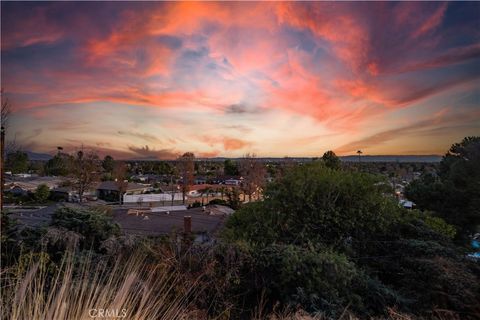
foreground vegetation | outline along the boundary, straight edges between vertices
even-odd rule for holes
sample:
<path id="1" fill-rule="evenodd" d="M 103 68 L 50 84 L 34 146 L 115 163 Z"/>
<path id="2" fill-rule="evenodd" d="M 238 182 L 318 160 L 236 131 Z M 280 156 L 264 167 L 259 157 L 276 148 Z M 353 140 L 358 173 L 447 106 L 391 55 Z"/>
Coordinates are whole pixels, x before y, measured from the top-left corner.
<path id="1" fill-rule="evenodd" d="M 399 207 L 388 186 L 380 176 L 341 169 L 333 159 L 290 168 L 265 188 L 263 201 L 245 205 L 229 218 L 216 243 L 198 244 L 179 235 L 163 238 L 134 237 L 123 235 L 112 221 L 106 209 L 62 209 L 56 212 L 49 227 L 41 230 L 20 229 L 2 214 L 2 313 L 13 319 L 85 319 L 92 308 L 127 310 L 127 319 L 202 319 L 299 318 L 312 317 L 331 319 L 349 318 L 442 319 L 476 319 L 480 317 L 478 298 L 480 294 L 480 267 L 478 262 L 467 259 L 468 250 L 464 240 L 473 228 L 465 228 L 462 219 L 448 219 L 448 212 L 408 210 Z M 479 199 L 475 193 L 476 183 L 470 183 L 469 206 Z M 475 163 L 467 162 L 471 175 L 476 174 Z M 464 216 L 476 218 L 479 211 L 471 210 Z M 457 170 L 462 165 L 447 158 Z"/>
<path id="2" fill-rule="evenodd" d="M 267 297 L 287 305 L 300 305 L 311 313 L 324 313 L 335 318 L 339 316 L 347 305 L 356 314 L 362 317 L 381 315 L 389 308 L 394 307 L 404 312 L 431 317 L 435 316 L 446 310 L 465 318 L 478 316 L 479 277 L 479 265 L 464 258 L 465 250 L 454 245 L 455 228 L 447 224 L 440 218 L 416 211 L 411 211 L 398 207 L 393 200 L 383 195 L 382 185 L 374 176 L 329 169 L 320 164 L 311 164 L 294 170 L 268 188 L 265 195 L 265 201 L 244 207 L 229 220 L 224 235 L 229 241 L 243 247 L 253 257 L 254 269 L 261 276 L 251 283 L 249 287 L 265 288 Z"/>
<path id="3" fill-rule="evenodd" d="M 119 257 L 114 261 L 95 258 L 84 252 L 75 254 L 68 250 L 60 263 L 54 263 L 46 253 L 25 255 L 14 268 L 4 270 L 2 277 L 2 315 L 7 319 L 90 319 L 102 314 L 102 318 L 153 319 L 175 319 L 188 314 L 189 298 L 194 297 L 197 286 L 190 282 L 191 287 L 187 287 L 178 274 L 167 272 L 169 267 L 160 265 L 153 267 L 145 262 L 144 258 L 135 254 L 129 258 Z"/>

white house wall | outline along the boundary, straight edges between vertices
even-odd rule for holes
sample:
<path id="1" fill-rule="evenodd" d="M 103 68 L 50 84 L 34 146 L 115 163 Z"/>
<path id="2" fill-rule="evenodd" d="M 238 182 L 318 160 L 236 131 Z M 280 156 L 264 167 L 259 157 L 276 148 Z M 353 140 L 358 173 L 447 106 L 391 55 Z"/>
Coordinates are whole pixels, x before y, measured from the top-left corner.
<path id="1" fill-rule="evenodd" d="M 123 202 L 126 203 L 156 202 L 163 202 L 172 201 L 172 194 L 165 193 L 162 193 L 158 194 L 139 194 L 129 195 L 127 194 L 123 196 Z M 173 200 L 175 201 L 179 201 L 183 200 L 182 193 L 175 193 L 174 196 Z"/>

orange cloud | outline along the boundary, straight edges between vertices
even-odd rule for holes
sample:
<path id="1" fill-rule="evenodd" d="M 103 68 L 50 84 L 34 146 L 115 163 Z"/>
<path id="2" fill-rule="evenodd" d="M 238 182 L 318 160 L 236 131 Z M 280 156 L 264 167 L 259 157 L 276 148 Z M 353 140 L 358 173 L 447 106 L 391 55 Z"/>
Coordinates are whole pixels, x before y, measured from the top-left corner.
<path id="1" fill-rule="evenodd" d="M 249 143 L 243 140 L 234 138 L 225 138 L 223 142 L 224 148 L 227 151 L 237 150 L 242 149 L 245 147 L 249 145 Z"/>
<path id="2" fill-rule="evenodd" d="M 227 151 L 234 151 L 242 149 L 250 145 L 251 145 L 251 143 L 245 140 L 244 140 L 237 138 L 226 137 L 206 136 L 202 136 L 201 141 L 205 142 L 210 146 L 212 147 L 219 144 L 223 145 L 224 150 Z"/>

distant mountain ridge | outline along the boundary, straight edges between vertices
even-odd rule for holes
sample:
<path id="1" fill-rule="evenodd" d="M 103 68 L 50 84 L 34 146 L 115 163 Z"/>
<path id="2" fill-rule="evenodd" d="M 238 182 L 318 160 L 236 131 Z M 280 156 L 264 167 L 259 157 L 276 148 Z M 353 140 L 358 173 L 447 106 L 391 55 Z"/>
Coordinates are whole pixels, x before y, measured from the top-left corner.
<path id="1" fill-rule="evenodd" d="M 440 162 L 443 156 L 437 155 L 363 155 L 360 157 L 360 161 L 365 162 L 433 162 Z M 358 155 L 350 155 L 348 156 L 341 156 L 340 159 L 347 162 L 358 162 L 359 160 Z"/>
<path id="2" fill-rule="evenodd" d="M 34 161 L 47 161 L 53 158 L 51 155 L 43 153 L 38 153 L 30 151 L 24 151 L 28 156 L 29 160 Z"/>
<path id="3" fill-rule="evenodd" d="M 422 162 L 431 163 L 440 162 L 443 156 L 437 155 L 361 155 L 360 160 L 362 162 Z M 283 160 L 287 159 L 295 161 L 308 161 L 318 157 L 257 157 L 264 161 L 274 161 Z M 338 156 L 342 161 L 349 162 L 358 162 L 359 159 L 358 155 L 349 155 L 347 156 Z M 198 158 L 196 159 L 203 160 L 223 161 L 227 159 L 238 160 L 242 158 L 214 157 L 216 158 Z"/>
<path id="4" fill-rule="evenodd" d="M 361 155 L 360 161 L 365 162 L 421 162 L 430 163 L 441 162 L 442 156 L 438 155 Z M 29 151 L 24 151 L 32 161 L 49 161 L 53 156 L 49 154 Z M 358 155 L 339 156 L 342 161 L 349 162 L 358 162 L 359 160 Z M 231 158 L 227 157 L 214 157 L 212 158 L 196 158 L 200 160 L 223 161 L 227 159 L 238 160 L 242 158 L 236 157 Z M 121 159 L 127 161 L 159 161 L 162 159 L 142 158 Z M 284 157 L 257 157 L 264 161 L 277 161 L 287 159 Z M 313 159 L 315 157 L 287 157 L 291 160 L 305 162 Z"/>

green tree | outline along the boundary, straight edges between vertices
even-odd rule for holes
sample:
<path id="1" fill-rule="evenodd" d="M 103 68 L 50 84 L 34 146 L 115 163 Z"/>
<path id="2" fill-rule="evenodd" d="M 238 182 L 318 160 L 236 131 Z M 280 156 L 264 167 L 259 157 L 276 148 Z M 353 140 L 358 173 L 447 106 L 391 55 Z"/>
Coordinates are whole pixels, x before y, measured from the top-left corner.
<path id="1" fill-rule="evenodd" d="M 106 173 L 112 173 L 114 168 L 115 162 L 112 156 L 108 155 L 106 155 L 103 160 L 102 162 L 102 166 Z"/>
<path id="2" fill-rule="evenodd" d="M 35 193 L 34 194 L 35 200 L 39 202 L 39 203 L 43 203 L 47 201 L 50 195 L 50 191 L 49 187 L 45 184 L 40 184 L 36 189 Z"/>
<path id="3" fill-rule="evenodd" d="M 425 174 L 420 179 L 415 181 L 408 185 L 405 191 L 406 196 L 411 200 L 415 202 L 420 209 L 434 211 L 447 222 L 456 226 L 458 230 L 458 238 L 467 241 L 470 235 L 478 231 L 480 223 L 480 176 L 480 137 L 466 137 L 459 143 L 455 143 L 445 155 L 442 159 L 438 175 L 430 174 Z"/>
<path id="4" fill-rule="evenodd" d="M 238 167 L 236 163 L 230 159 L 226 159 L 224 162 L 224 174 L 228 176 L 235 176 L 239 174 L 239 172 Z"/>
<path id="5" fill-rule="evenodd" d="M 340 160 L 333 151 L 328 151 L 323 154 L 322 159 L 326 166 L 332 169 L 339 169 L 341 166 L 341 162 Z"/>
<path id="6" fill-rule="evenodd" d="M 163 161 L 159 161 L 154 163 L 154 168 L 153 173 L 160 175 L 167 174 L 171 174 L 172 172 L 172 166 L 167 162 Z"/>
<path id="7" fill-rule="evenodd" d="M 245 238 L 263 242 L 267 239 L 263 235 L 271 233 L 264 228 L 271 228 L 271 232 L 275 232 L 277 241 L 304 243 L 314 240 L 339 241 L 352 237 L 364 239 L 368 238 L 377 231 L 385 228 L 399 212 L 397 204 L 384 196 L 379 185 L 379 178 L 368 174 L 328 169 L 322 162 L 315 162 L 287 171 L 284 176 L 267 187 L 264 194 L 265 201 L 257 206 L 247 206 L 236 213 L 226 224 L 233 229 L 241 230 L 250 234 Z M 254 215 L 257 223 L 245 225 L 242 220 Z"/>
<path id="8" fill-rule="evenodd" d="M 29 167 L 29 160 L 28 155 L 24 152 L 20 151 L 16 151 L 8 154 L 7 157 L 5 165 L 6 166 L 6 170 L 10 170 L 13 174 L 20 173 L 26 173 Z"/>
<path id="9" fill-rule="evenodd" d="M 65 153 L 57 153 L 52 159 L 48 160 L 45 166 L 45 172 L 47 175 L 58 176 L 67 176 L 70 172 L 73 160 L 73 157 Z"/>

